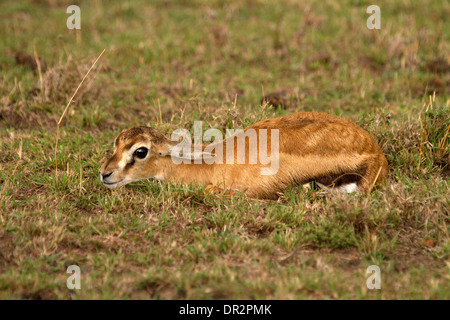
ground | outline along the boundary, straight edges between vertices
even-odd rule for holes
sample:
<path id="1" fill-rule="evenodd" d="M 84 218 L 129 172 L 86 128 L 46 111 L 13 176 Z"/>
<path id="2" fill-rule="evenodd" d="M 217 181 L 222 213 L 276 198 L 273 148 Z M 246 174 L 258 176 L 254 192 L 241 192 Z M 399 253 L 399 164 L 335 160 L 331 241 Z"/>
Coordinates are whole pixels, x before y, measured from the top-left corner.
<path id="1" fill-rule="evenodd" d="M 81 30 L 67 30 L 67 4 L 54 0 L 1 1 L 0 17 L 0 298 L 7 299 L 376 299 L 450 299 L 449 184 L 449 96 L 450 8 L 447 1 L 378 1 L 381 12 L 381 30 L 369 30 L 366 25 L 368 1 L 239 1 L 73 1 L 81 7 Z M 168 135 L 177 128 L 192 129 L 194 120 L 203 120 L 203 130 L 244 127 L 264 119 L 297 111 L 321 111 L 352 119 L 375 137 L 389 161 L 390 173 L 386 186 L 369 195 L 327 196 L 295 186 L 281 194 L 278 201 L 249 200 L 242 196 L 228 197 L 208 194 L 198 185 L 185 186 L 144 180 L 113 191 L 100 184 L 98 168 L 112 152 L 113 141 L 122 129 L 138 125 L 151 125 Z M 81 267 L 81 290 L 69 290 L 66 285 L 68 265 Z M 366 285 L 368 266 L 379 265 L 381 273 L 381 290 L 369 290 Z M 105 48 L 104 53 L 77 93 L 63 118 L 63 112 L 84 75 Z"/>

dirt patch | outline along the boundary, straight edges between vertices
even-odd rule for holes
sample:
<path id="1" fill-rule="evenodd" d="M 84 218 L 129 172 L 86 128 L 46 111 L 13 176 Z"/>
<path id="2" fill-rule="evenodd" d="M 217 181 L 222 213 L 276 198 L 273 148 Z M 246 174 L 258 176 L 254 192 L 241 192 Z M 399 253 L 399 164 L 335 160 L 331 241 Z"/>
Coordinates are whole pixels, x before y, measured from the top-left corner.
<path id="1" fill-rule="evenodd" d="M 448 93 L 449 91 L 450 84 L 449 82 L 437 77 L 431 79 L 426 81 L 423 89 L 422 92 L 426 92 L 427 95 L 431 95 L 435 92 L 440 95 L 444 95 Z"/>
<path id="2" fill-rule="evenodd" d="M 412 82 L 410 86 L 411 93 L 414 97 L 419 98 L 423 97 L 425 95 L 433 95 L 434 92 L 439 95 L 444 95 L 448 93 L 450 88 L 450 81 L 446 80 L 439 77 L 434 77 L 429 79 L 422 81 L 417 80 Z"/>
<path id="3" fill-rule="evenodd" d="M 448 73 L 450 70 L 450 66 L 446 59 L 439 58 L 428 62 L 426 65 L 426 69 L 431 72 L 435 73 L 439 73 L 443 74 L 444 73 Z"/>
<path id="4" fill-rule="evenodd" d="M 395 262 L 395 271 L 406 271 L 412 267 L 426 266 L 427 268 L 431 267 L 440 268 L 445 267 L 445 261 L 441 259 L 437 259 L 432 256 L 432 253 L 440 250 L 439 247 L 428 247 L 425 242 L 422 246 L 413 247 L 409 245 L 398 245 L 394 252 L 390 253 L 388 260 L 391 260 Z"/>
<path id="5" fill-rule="evenodd" d="M 445 156 L 437 157 L 435 158 L 433 163 L 437 166 L 441 168 L 442 168 L 441 174 L 443 178 L 448 179 L 450 176 L 450 154 L 448 154 Z"/>
<path id="6" fill-rule="evenodd" d="M 278 91 L 270 93 L 261 98 L 260 105 L 268 104 L 266 105 L 277 108 L 279 105 L 283 109 L 287 109 L 296 107 L 298 105 L 299 99 L 293 90 L 283 89 Z"/>
<path id="7" fill-rule="evenodd" d="M 45 185 L 40 184 L 30 187 L 20 187 L 16 192 L 15 196 L 17 200 L 24 200 L 28 199 L 32 196 L 39 194 L 45 194 L 45 192 L 47 192 Z"/>
<path id="8" fill-rule="evenodd" d="M 360 269 L 362 264 L 364 261 L 357 248 L 347 248 L 338 250 L 325 248 L 319 248 L 313 245 L 304 245 L 295 249 L 289 253 L 279 253 L 275 255 L 275 259 L 281 264 L 291 264 L 306 265 L 313 268 L 332 267 L 342 268 L 351 270 Z M 332 260 L 328 258 L 333 257 Z"/>
<path id="9" fill-rule="evenodd" d="M 371 56 L 361 56 L 359 59 L 360 64 L 366 69 L 367 69 L 376 74 L 380 74 L 381 73 L 385 70 L 386 66 L 385 62 L 380 61 L 375 58 Z"/>
<path id="10" fill-rule="evenodd" d="M 316 70 L 319 66 L 324 65 L 322 66 L 327 66 L 332 69 L 338 67 L 338 62 L 329 52 L 323 51 L 315 54 L 310 57 L 310 58 L 306 60 L 305 65 L 308 70 L 313 71 L 311 70 Z"/>
<path id="11" fill-rule="evenodd" d="M 38 71 L 38 64 L 35 58 L 36 57 L 34 57 L 27 53 L 21 52 L 19 52 L 15 54 L 15 60 L 17 65 L 21 65 L 26 67 L 33 71 L 36 74 Z M 43 59 L 39 57 L 38 59 L 39 61 L 39 65 L 41 69 L 41 72 L 45 72 L 47 68 L 47 64 L 46 63 Z"/>
<path id="12" fill-rule="evenodd" d="M 159 91 L 162 92 L 163 95 L 168 96 L 175 99 L 180 99 L 188 94 L 189 90 L 188 88 L 182 86 L 172 85 L 167 85 L 163 84 L 163 85 L 158 86 Z"/>
<path id="13" fill-rule="evenodd" d="M 51 117 L 43 111 L 39 110 L 35 110 L 27 113 L 14 110 L 12 106 L 8 106 L 4 108 L 0 108 L 0 127 L 12 127 L 16 129 L 26 129 L 30 128 L 39 127 L 56 126 L 57 122 L 56 118 Z"/>
<path id="14" fill-rule="evenodd" d="M 148 294 L 150 298 L 156 298 L 158 297 L 164 299 L 169 299 L 180 298 L 182 299 L 186 297 L 186 290 L 175 290 L 172 284 L 169 283 L 164 280 L 160 279 L 147 279 L 141 281 L 135 285 L 132 295 L 135 295 L 144 291 Z"/>
<path id="15" fill-rule="evenodd" d="M 317 268 L 324 267 L 323 263 L 326 261 L 328 266 L 342 269 L 351 270 L 361 269 L 362 266 L 366 266 L 367 262 L 361 255 L 357 248 L 333 249 L 323 248 L 319 248 L 309 245 L 299 247 L 288 253 L 284 252 L 275 254 L 275 259 L 281 264 L 291 264 L 306 265 L 310 267 Z M 424 242 L 424 245 L 415 247 L 400 245 L 394 251 L 390 252 L 384 260 L 386 262 L 393 261 L 395 270 L 399 272 L 405 272 L 412 267 L 427 266 L 425 267 L 441 268 L 445 266 L 445 262 L 441 259 L 437 259 L 432 256 L 432 252 L 439 250 L 439 247 L 429 247 Z"/>
<path id="16" fill-rule="evenodd" d="M 29 95 L 34 97 L 38 96 L 41 92 L 42 91 L 38 88 L 34 88 L 28 91 L 28 93 Z"/>
<path id="17" fill-rule="evenodd" d="M 0 273 L 4 272 L 6 268 L 12 261 L 12 250 L 15 246 L 14 243 L 14 239 L 12 235 L 4 231 L 0 231 Z"/>
<path id="18" fill-rule="evenodd" d="M 50 291 L 42 290 L 38 290 L 40 291 L 32 292 L 22 292 L 21 296 L 22 300 L 52 300 L 53 298 L 52 293 L 51 295 Z"/>

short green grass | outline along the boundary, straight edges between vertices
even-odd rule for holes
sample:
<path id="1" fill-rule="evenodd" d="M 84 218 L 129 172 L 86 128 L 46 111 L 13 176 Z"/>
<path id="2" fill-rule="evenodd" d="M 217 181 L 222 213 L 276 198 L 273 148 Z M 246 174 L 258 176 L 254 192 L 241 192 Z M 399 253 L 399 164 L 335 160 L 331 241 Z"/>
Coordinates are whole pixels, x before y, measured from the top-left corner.
<path id="1" fill-rule="evenodd" d="M 450 9 L 446 1 L 378 1 L 381 9 L 381 31 L 366 29 L 366 9 L 372 1 L 205 1 L 78 1 L 81 8 L 81 32 L 66 29 L 66 5 L 54 0 L 2 1 L 0 12 L 0 299 L 450 299 L 449 186 L 449 76 L 450 29 L 446 21 Z M 386 187 L 368 195 L 325 197 L 295 186 L 283 193 L 278 201 L 249 200 L 242 196 L 230 198 L 206 194 L 201 186 L 142 181 L 114 191 L 104 188 L 98 178 L 98 167 L 111 153 L 113 139 L 122 129 L 137 125 L 151 125 L 168 134 L 178 128 L 192 129 L 193 121 L 202 119 L 205 130 L 211 127 L 222 129 L 244 127 L 263 119 L 299 111 L 321 111 L 355 120 L 378 140 L 390 163 L 390 176 Z M 104 48 L 106 52 L 81 88 L 62 123 L 56 157 L 55 152 L 56 125 L 68 101 L 86 71 Z M 262 94 L 287 89 L 295 101 L 285 109 L 260 105 Z M 15 62 L 15 53 L 22 52 L 34 55 L 34 49 L 47 65 L 41 74 Z M 370 264 L 381 267 L 382 290 L 367 290 L 365 270 Z M 81 290 L 66 289 L 67 267 L 74 264 L 81 267 Z"/>

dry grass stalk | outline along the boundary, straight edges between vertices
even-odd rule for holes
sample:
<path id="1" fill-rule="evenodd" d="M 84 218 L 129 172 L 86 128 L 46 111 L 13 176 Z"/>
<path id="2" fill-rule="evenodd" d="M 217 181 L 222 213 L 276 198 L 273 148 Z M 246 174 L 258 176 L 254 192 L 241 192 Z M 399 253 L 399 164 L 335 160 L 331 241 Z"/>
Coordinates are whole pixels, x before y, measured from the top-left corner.
<path id="1" fill-rule="evenodd" d="M 35 59 L 37 66 L 39 77 L 40 82 L 40 86 L 41 94 L 45 93 L 44 92 L 44 84 L 42 74 L 42 70 L 41 65 L 37 52 L 35 45 L 34 47 L 34 53 Z"/>
<path id="2" fill-rule="evenodd" d="M 55 145 L 55 155 L 54 153 L 55 159 L 55 165 L 56 167 L 55 172 L 56 177 L 57 175 L 58 168 L 57 163 L 57 150 L 59 137 L 59 133 L 60 125 L 64 117 L 67 112 L 69 107 L 78 91 L 91 71 L 94 67 L 105 51 L 107 49 L 104 49 L 91 66 L 90 68 L 82 79 L 74 93 L 67 104 L 59 120 L 57 125 L 57 129 Z"/>
<path id="3" fill-rule="evenodd" d="M 418 171 L 420 168 L 421 161 L 422 159 L 422 155 L 424 150 L 425 142 L 427 134 L 426 130 L 427 122 L 427 114 L 428 110 L 432 108 L 435 100 L 435 94 L 434 92 L 433 96 L 429 95 L 429 102 L 426 106 L 427 106 L 425 111 L 423 120 L 421 121 L 422 127 L 421 137 L 420 150 L 418 164 Z M 424 103 L 423 109 L 425 107 Z"/>
<path id="4" fill-rule="evenodd" d="M 445 144 L 450 131 L 450 124 L 447 128 L 446 132 L 443 139 L 442 140 L 440 148 L 440 152 L 441 156 L 443 156 L 445 151 Z"/>

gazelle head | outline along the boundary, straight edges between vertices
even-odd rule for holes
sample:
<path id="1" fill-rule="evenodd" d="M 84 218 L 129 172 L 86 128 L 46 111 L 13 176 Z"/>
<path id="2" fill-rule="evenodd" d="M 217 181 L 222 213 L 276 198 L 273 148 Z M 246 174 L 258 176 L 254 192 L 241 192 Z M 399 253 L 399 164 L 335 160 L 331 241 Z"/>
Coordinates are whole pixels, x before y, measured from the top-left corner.
<path id="1" fill-rule="evenodd" d="M 141 126 L 122 131 L 114 142 L 114 154 L 100 167 L 100 178 L 103 184 L 109 188 L 116 188 L 135 181 L 148 178 L 157 178 L 160 167 L 160 160 L 165 157 L 170 157 L 170 152 L 172 148 L 178 142 L 173 142 L 168 139 L 161 133 L 155 129 L 148 127 Z"/>

